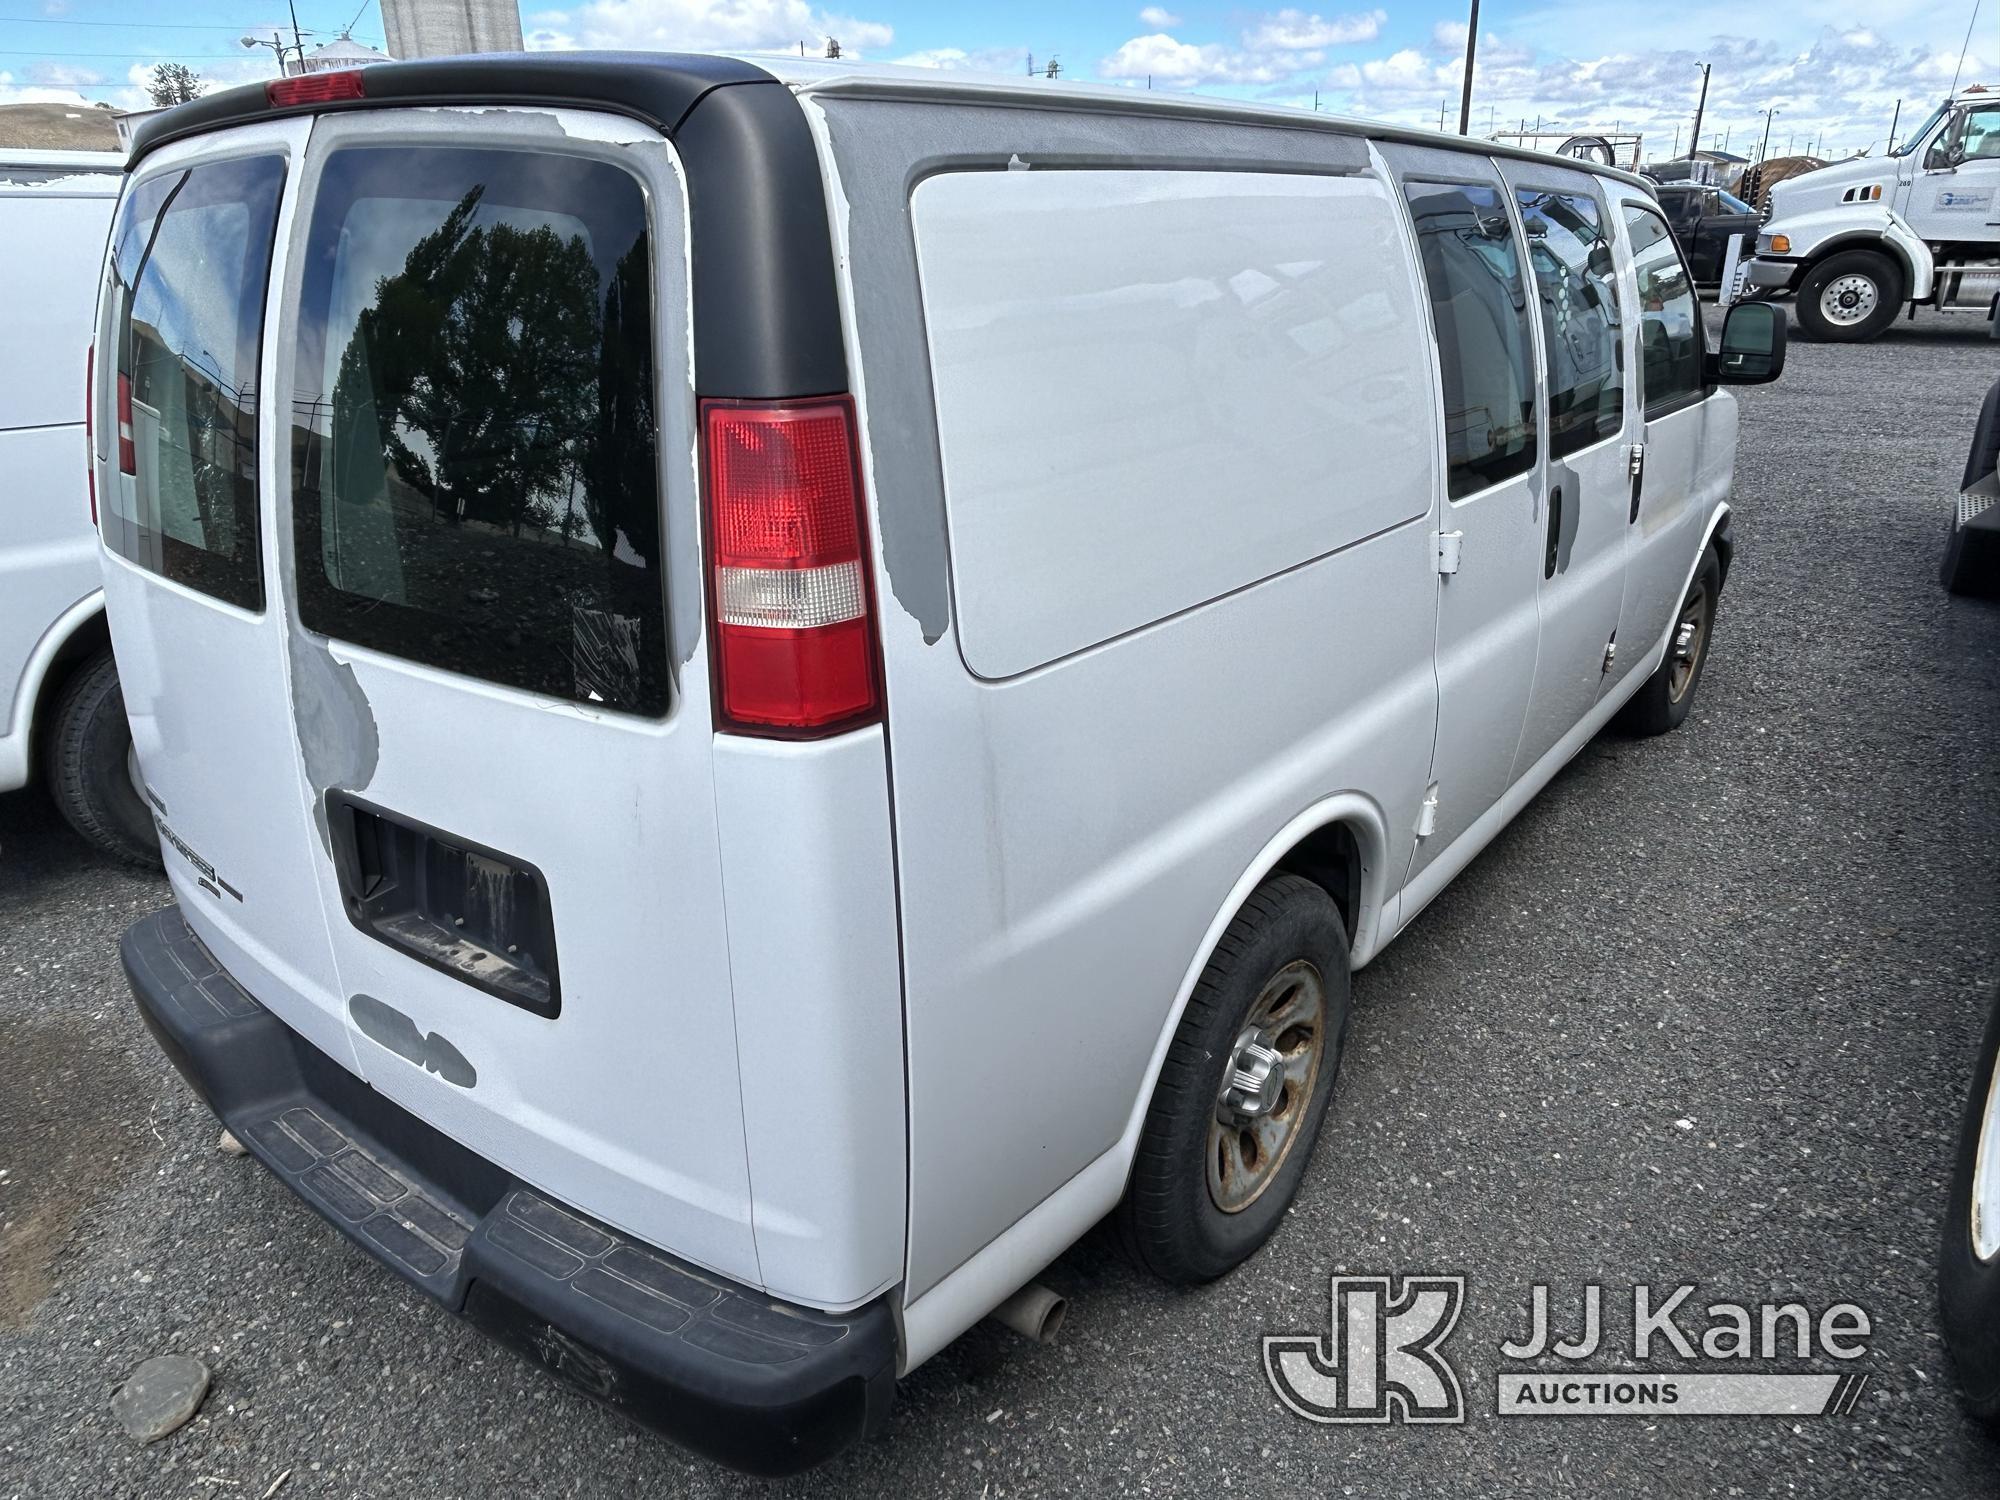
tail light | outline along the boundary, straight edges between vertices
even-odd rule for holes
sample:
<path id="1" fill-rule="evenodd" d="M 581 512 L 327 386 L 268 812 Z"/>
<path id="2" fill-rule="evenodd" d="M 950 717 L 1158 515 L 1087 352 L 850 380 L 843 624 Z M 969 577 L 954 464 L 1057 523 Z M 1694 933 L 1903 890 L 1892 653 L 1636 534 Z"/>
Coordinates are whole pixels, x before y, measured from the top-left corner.
<path id="1" fill-rule="evenodd" d="M 876 644 L 863 544 L 863 520 L 853 405 L 847 397 L 778 403 L 707 401 L 702 407 L 719 729 L 792 737 L 830 734 L 879 718 L 881 710 Z"/>
<path id="2" fill-rule="evenodd" d="M 116 378 L 118 457 L 120 473 L 136 476 L 136 452 L 133 430 L 133 407 L 130 378 L 121 372 Z"/>
<path id="3" fill-rule="evenodd" d="M 364 98 L 365 94 L 362 72 L 350 69 L 304 74 L 266 82 L 265 89 L 267 103 L 273 107 L 282 107 L 336 102 Z"/>
<path id="4" fill-rule="evenodd" d="M 94 374 L 94 341 L 87 350 L 85 410 L 86 442 L 86 468 L 90 510 L 93 527 L 98 526 L 98 512 L 95 482 L 94 409 L 95 397 Z"/>

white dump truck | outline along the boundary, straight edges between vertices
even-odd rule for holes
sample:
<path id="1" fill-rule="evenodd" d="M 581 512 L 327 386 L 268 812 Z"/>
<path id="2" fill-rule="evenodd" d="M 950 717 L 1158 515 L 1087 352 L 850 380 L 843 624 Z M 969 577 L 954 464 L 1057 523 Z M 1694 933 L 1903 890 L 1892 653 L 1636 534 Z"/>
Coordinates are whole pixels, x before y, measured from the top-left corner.
<path id="1" fill-rule="evenodd" d="M 1795 293 L 1797 322 L 1805 336 L 1828 341 L 1864 341 L 1878 337 L 1905 308 L 1990 311 L 2000 290 L 2000 93 L 1978 86 L 1953 95 L 1885 157 L 1851 159 L 1784 181 L 1773 186 L 1747 275 L 1749 286 L 1769 294 Z"/>

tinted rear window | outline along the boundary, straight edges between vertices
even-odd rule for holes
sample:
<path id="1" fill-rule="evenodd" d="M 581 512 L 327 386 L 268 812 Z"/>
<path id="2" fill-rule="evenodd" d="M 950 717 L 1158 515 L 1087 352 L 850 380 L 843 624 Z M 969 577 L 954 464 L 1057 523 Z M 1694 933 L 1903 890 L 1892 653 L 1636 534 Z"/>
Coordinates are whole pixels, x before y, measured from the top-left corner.
<path id="1" fill-rule="evenodd" d="M 637 180 L 611 164 L 556 153 L 369 146 L 328 155 L 314 206 L 302 297 L 293 419 L 294 518 L 301 617 L 309 628 L 429 665 L 540 693 L 651 715 L 666 711 L 667 683 L 653 384 L 651 261 L 644 196 Z"/>
<path id="2" fill-rule="evenodd" d="M 134 474 L 112 473 L 103 506 L 103 536 L 112 550 L 161 575 L 247 609 L 262 608 L 257 485 L 257 386 L 264 304 L 284 163 L 275 156 L 212 163 L 154 177 L 132 190 L 121 216 L 112 261 L 118 376 L 129 383 Z"/>

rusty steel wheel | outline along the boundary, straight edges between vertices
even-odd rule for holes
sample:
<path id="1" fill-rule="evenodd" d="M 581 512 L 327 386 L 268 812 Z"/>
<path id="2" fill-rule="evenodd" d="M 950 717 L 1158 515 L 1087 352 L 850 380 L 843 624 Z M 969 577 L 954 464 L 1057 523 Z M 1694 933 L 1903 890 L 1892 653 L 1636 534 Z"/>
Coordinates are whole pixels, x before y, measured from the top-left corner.
<path id="1" fill-rule="evenodd" d="M 1235 1214 L 1253 1204 L 1269 1187 L 1298 1138 L 1317 1079 L 1325 1038 L 1325 989 L 1318 969 L 1300 958 L 1274 974 L 1255 999 L 1238 1037 L 1216 1101 L 1207 1154 L 1207 1184 L 1212 1201 L 1222 1212 Z"/>
<path id="2" fill-rule="evenodd" d="M 1698 576 L 1678 618 L 1668 654 L 1667 694 L 1670 702 L 1677 704 L 1685 697 L 1695 678 L 1706 643 L 1713 612 L 1705 577 Z"/>
<path id="3" fill-rule="evenodd" d="M 1667 639 L 1666 649 L 1655 672 L 1640 686 L 1620 711 L 1616 722 L 1624 733 L 1643 736 L 1663 734 L 1679 726 L 1687 718 L 1698 689 L 1713 638 L 1717 608 L 1723 584 L 1719 556 L 1711 546 L 1701 558 Z"/>
<path id="4" fill-rule="evenodd" d="M 1281 1225 L 1306 1171 L 1337 1079 L 1351 1004 L 1349 948 L 1344 916 L 1326 888 L 1295 872 L 1271 873 L 1245 900 L 1216 944 L 1184 1009 L 1155 1085 L 1124 1198 L 1113 1214 L 1113 1230 L 1138 1265 L 1167 1281 L 1188 1286 L 1217 1278 L 1255 1253 Z"/>

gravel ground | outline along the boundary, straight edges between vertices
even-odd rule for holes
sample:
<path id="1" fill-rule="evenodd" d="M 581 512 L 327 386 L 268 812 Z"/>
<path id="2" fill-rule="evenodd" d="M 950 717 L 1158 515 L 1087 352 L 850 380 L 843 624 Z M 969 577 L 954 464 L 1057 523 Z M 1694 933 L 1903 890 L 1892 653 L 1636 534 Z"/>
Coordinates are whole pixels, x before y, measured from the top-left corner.
<path id="1" fill-rule="evenodd" d="M 1933 1256 L 1956 1113 L 1995 968 L 2000 793 L 1986 749 L 2000 704 L 2000 608 L 1949 600 L 1934 583 L 1939 549 L 1973 414 L 1997 363 L 1978 323 L 1931 318 L 1863 349 L 1796 345 L 1783 383 L 1744 394 L 1735 564 L 1696 713 L 1674 736 L 1593 745 L 1357 984 L 1358 1015 L 1329 1133 L 1288 1228 L 1241 1273 L 1193 1294 L 1162 1291 L 1088 1240 L 1046 1274 L 1074 1300 L 1063 1341 L 1046 1350 L 979 1329 L 907 1381 L 885 1437 L 788 1487 L 801 1494 L 992 1495 L 1119 1493 L 1973 1496 L 2000 1487 L 2000 1446 L 1960 1414 L 1935 1323 Z M 37 796 L 0 800 L 0 1495 L 256 1497 L 287 1473 L 284 1496 L 701 1495 L 763 1491 L 628 1426 L 485 1343 L 353 1250 L 253 1163 L 217 1154 L 215 1125 L 174 1077 L 136 1020 L 116 968 L 116 935 L 166 889 L 91 859 Z M 1633 1281 L 1735 1300 L 1858 1301 L 1872 1316 L 1867 1392 L 1852 1417 L 1817 1419 L 1498 1421 L 1492 1414 L 1497 1344 L 1521 1333 L 1528 1286 L 1543 1281 L 1568 1321 L 1583 1282 L 1605 1285 L 1607 1345 L 1625 1346 Z M 1470 1417 L 1461 1428 L 1311 1426 L 1281 1410 L 1259 1372 L 1259 1334 L 1323 1329 L 1330 1271 L 1463 1273 L 1468 1306 L 1450 1345 L 1468 1382 Z M 203 1413 L 172 1439 L 141 1448 L 116 1429 L 107 1402 L 132 1367 L 156 1353 L 199 1353 L 216 1373 Z"/>

